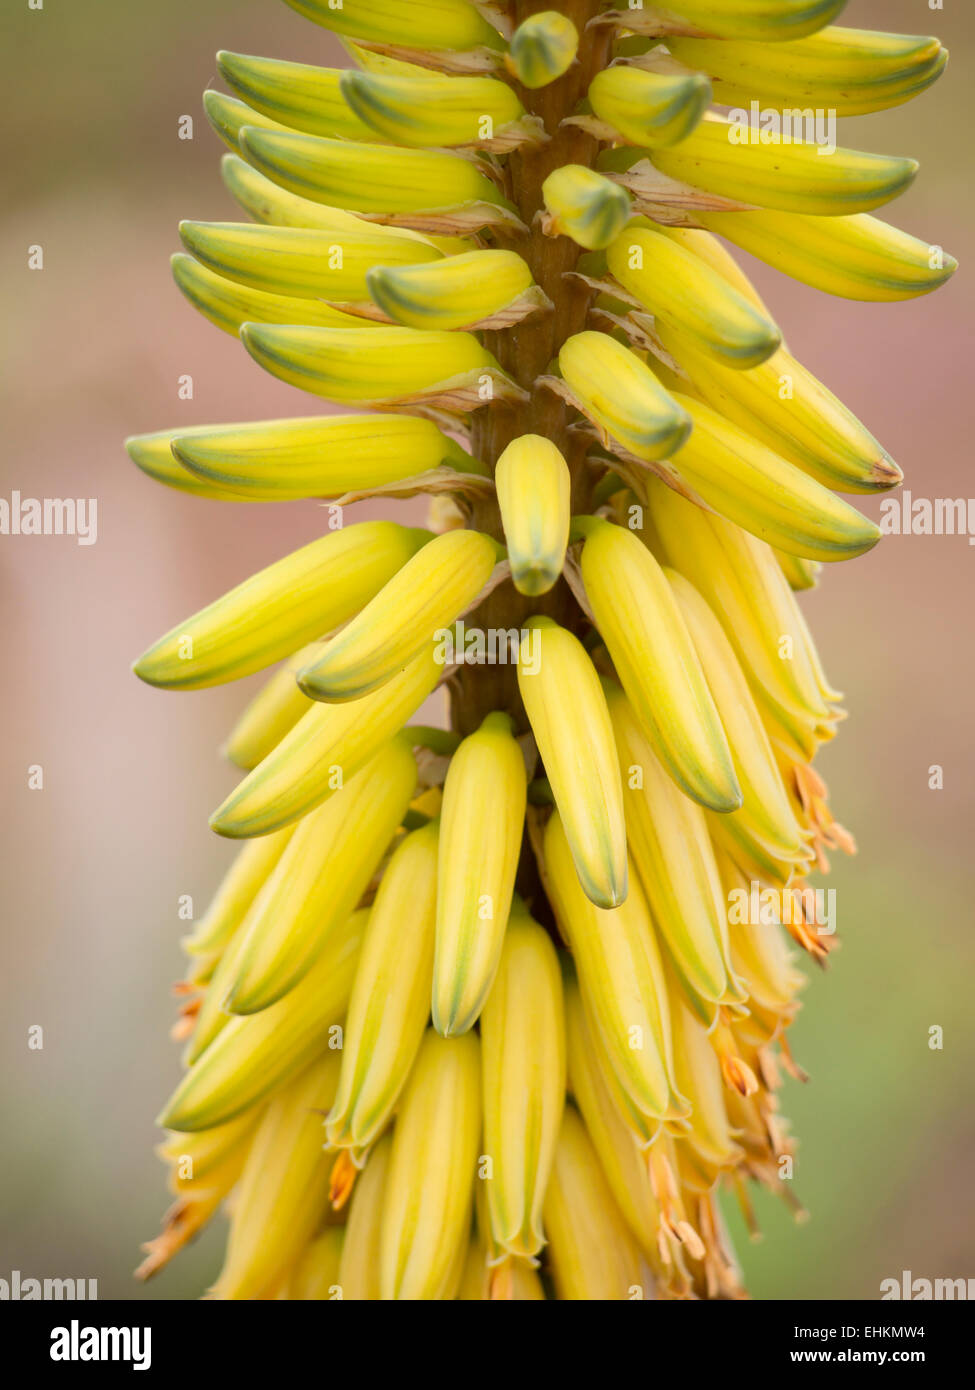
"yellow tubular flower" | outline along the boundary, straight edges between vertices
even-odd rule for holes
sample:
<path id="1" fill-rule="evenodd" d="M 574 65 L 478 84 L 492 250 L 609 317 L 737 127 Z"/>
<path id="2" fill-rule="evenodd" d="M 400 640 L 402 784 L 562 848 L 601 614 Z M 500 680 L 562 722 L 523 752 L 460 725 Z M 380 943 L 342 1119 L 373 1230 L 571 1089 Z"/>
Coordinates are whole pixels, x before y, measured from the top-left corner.
<path id="1" fill-rule="evenodd" d="M 256 169 L 291 192 L 315 202 L 381 217 L 402 206 L 414 211 L 434 211 L 473 204 L 484 208 L 483 221 L 505 221 L 507 207 L 495 184 L 463 157 L 445 152 L 320 138 L 278 129 L 268 129 L 256 124 L 243 126 L 237 139 L 243 155 Z"/>
<path id="2" fill-rule="evenodd" d="M 501 399 L 517 396 L 518 390 L 498 368 L 496 361 L 473 335 L 387 326 L 342 329 L 245 323 L 240 331 L 242 341 L 257 363 L 290 385 L 345 404 L 404 406 L 417 403 L 471 408 L 496 396 Z"/>
<path id="3" fill-rule="evenodd" d="M 741 1156 L 741 1150 L 735 1142 L 725 1106 L 724 1091 L 720 1067 L 703 1025 L 687 1006 L 679 989 L 675 987 L 670 994 L 675 1073 L 678 1083 L 691 1103 L 688 1134 L 677 1142 L 678 1154 L 690 1153 L 690 1164 L 698 1175 L 703 1190 L 710 1190 L 720 1173 L 733 1168 Z"/>
<path id="4" fill-rule="evenodd" d="M 407 809 L 415 788 L 416 768 L 408 737 L 400 734 L 327 803 L 308 817 L 296 830 L 249 921 L 248 931 L 236 962 L 236 971 L 226 1004 L 236 1014 L 252 1014 L 266 1008 L 295 986 L 362 896 Z"/>
<path id="5" fill-rule="evenodd" d="M 614 910 L 599 909 L 585 897 L 573 873 L 567 840 L 558 815 L 551 816 L 544 836 L 544 858 L 547 890 L 579 971 L 580 982 L 619 1083 L 634 1107 L 644 1115 L 659 1119 L 678 1120 L 687 1108 L 673 1081 L 669 1018 L 663 968 L 645 899 L 638 883 L 632 881 L 626 903 Z"/>
<path id="6" fill-rule="evenodd" d="M 246 845 L 237 855 L 209 906 L 190 937 L 185 938 L 182 944 L 186 953 L 200 955 L 222 950 L 239 926 L 262 886 L 271 874 L 288 843 L 292 832 L 290 828 Z"/>
<path id="7" fill-rule="evenodd" d="M 683 36 L 668 38 L 668 48 L 678 60 L 712 75 L 716 100 L 729 107 L 747 107 L 753 96 L 759 96 L 763 107 L 833 110 L 839 115 L 858 115 L 900 104 L 926 88 L 944 72 L 948 56 L 936 38 L 880 33 L 830 25 L 807 37 L 771 46 L 760 42 L 726 42 Z"/>
<path id="8" fill-rule="evenodd" d="M 743 144 L 741 128 L 735 129 L 722 119 L 706 120 L 683 140 L 679 148 L 653 150 L 652 163 L 663 174 L 708 192 L 781 211 L 831 216 L 869 211 L 895 198 L 911 184 L 918 168 L 917 161 L 836 148 L 824 159 L 822 145 L 797 140 L 785 145 Z"/>
<path id="9" fill-rule="evenodd" d="M 880 445 L 833 395 L 782 348 L 760 366 L 744 372 L 726 368 L 696 352 L 685 337 L 661 326 L 659 333 L 662 344 L 690 375 L 694 388 L 711 407 L 825 486 L 852 492 L 871 492 L 896 486 L 903 479 L 899 468 Z"/>
<path id="10" fill-rule="evenodd" d="M 620 777 L 610 721 L 599 679 L 584 648 L 574 636 L 547 618 L 533 618 L 529 625 L 529 641 L 519 649 L 519 689 L 565 831 L 581 886 L 591 901 L 611 908 L 625 900 L 627 889 L 626 844 Z M 571 702 L 564 699 L 566 689 L 574 692 Z M 537 648 L 529 645 L 537 635 Z"/>
<path id="11" fill-rule="evenodd" d="M 378 136 L 400 145 L 422 147 L 465 146 L 485 143 L 496 148 L 516 145 L 531 138 L 523 121 L 525 111 L 511 87 L 492 77 L 445 78 L 437 76 L 380 74 L 348 70 L 342 75 L 341 92 L 351 110 Z"/>
<path id="12" fill-rule="evenodd" d="M 332 302 L 367 300 L 366 276 L 374 266 L 434 262 L 442 255 L 432 244 L 395 237 L 378 229 L 365 227 L 363 232 L 338 235 L 325 231 L 231 223 L 201 223 L 184 221 L 180 225 L 180 235 L 186 250 L 211 271 L 259 291 L 282 293 L 301 298 L 320 298 Z"/>
<path id="13" fill-rule="evenodd" d="M 399 1111 L 384 1194 L 380 1250 L 380 1287 L 383 1300 L 439 1299 L 450 1280 L 456 1260 L 465 1257 L 481 1125 L 480 1049 L 476 1036 L 470 1033 L 455 1039 L 442 1039 L 430 1030 L 425 1037 Z"/>
<path id="14" fill-rule="evenodd" d="M 552 307 L 544 292 L 534 285 L 529 265 L 515 252 L 489 249 L 460 254 L 429 266 L 378 266 L 367 273 L 367 286 L 375 304 L 388 318 L 413 328 L 449 330 L 473 327 L 494 328 L 509 326 L 536 311 Z"/>
<path id="15" fill-rule="evenodd" d="M 611 1089 L 605 1082 L 597 1061 L 598 1040 L 591 1031 L 577 980 L 571 978 L 566 982 L 565 1001 L 569 1089 L 581 1114 L 613 1196 L 646 1258 L 658 1268 L 660 1229 L 660 1214 L 650 1180 L 646 1154 L 629 1125 Z"/>
<path id="16" fill-rule="evenodd" d="M 667 147 L 686 140 L 709 106 L 711 98 L 711 84 L 704 75 L 667 75 L 645 72 L 633 67 L 614 67 L 598 73 L 589 89 L 589 99 L 596 115 L 613 127 L 627 143 Z"/>
<path id="17" fill-rule="evenodd" d="M 216 54 L 220 74 L 241 99 L 259 113 L 281 125 L 321 136 L 366 141 L 375 138 L 374 132 L 351 111 L 341 91 L 342 71 L 221 51 Z"/>
<path id="18" fill-rule="evenodd" d="M 629 196 L 621 186 L 582 165 L 566 165 L 553 171 L 544 182 L 542 190 L 549 221 L 549 231 L 566 235 L 586 250 L 603 249 L 615 240 L 630 217 L 631 207 Z"/>
<path id="19" fill-rule="evenodd" d="M 581 568 L 586 592 L 596 622 L 637 718 L 671 776 L 684 793 L 716 811 L 728 812 L 742 803 L 722 725 L 683 619 L 658 564 L 632 532 L 603 521 L 586 521 Z"/>
<path id="20" fill-rule="evenodd" d="M 428 1020 L 436 925 L 438 823 L 433 821 L 409 834 L 395 850 L 381 883 L 371 912 L 353 988 L 344 1035 L 341 1077 L 334 1105 L 326 1120 L 328 1143 L 365 1151 L 384 1129 L 410 1071 Z"/>
<path id="21" fill-rule="evenodd" d="M 756 211 L 743 220 L 728 221 L 732 214 L 709 212 L 700 214 L 704 226 L 796 279 L 831 294 L 855 300 L 889 302 L 916 297 L 939 287 L 953 274 L 958 262 L 946 252 L 867 214 L 830 218 L 824 225 L 820 217 L 783 212 Z"/>
<path id="22" fill-rule="evenodd" d="M 669 0 L 664 9 L 684 23 L 675 25 L 679 33 L 682 27 L 723 38 L 767 40 L 776 46 L 783 41 L 802 38 L 828 24 L 842 9 L 847 0 Z M 633 27 L 642 28 L 639 17 Z"/>
<path id="23" fill-rule="evenodd" d="M 275 1090 L 329 1045 L 331 1031 L 345 1014 L 368 912 L 360 911 L 348 919 L 302 981 L 288 996 L 254 1016 L 232 1018 L 186 1073 L 158 1120 L 163 1127 L 192 1132 L 226 1123 Z"/>
<path id="24" fill-rule="evenodd" d="M 339 1281 L 344 1300 L 375 1301 L 380 1300 L 380 1245 L 384 1195 L 392 1146 L 392 1135 L 386 1134 L 370 1151 L 365 1167 L 353 1190 L 339 1268 Z"/>
<path id="25" fill-rule="evenodd" d="M 238 786 L 211 817 L 211 826 L 219 833 L 235 839 L 267 834 L 304 816 L 355 775 L 419 707 L 435 687 L 443 672 L 430 645 L 378 691 L 340 706 L 314 705 Z"/>
<path id="26" fill-rule="evenodd" d="M 228 760 L 243 771 L 250 771 L 268 755 L 311 707 L 312 703 L 296 683 L 297 672 L 312 661 L 323 649 L 319 642 L 302 648 L 277 669 L 245 708 L 232 728 L 222 751 Z"/>
<path id="27" fill-rule="evenodd" d="M 135 673 L 147 683 L 169 689 L 196 689 L 240 678 L 294 652 L 298 646 L 345 623 L 371 600 L 404 563 L 429 541 L 429 533 L 378 521 L 333 532 L 259 573 L 163 637 L 134 664 Z"/>
<path id="28" fill-rule="evenodd" d="M 560 969 L 555 950 L 546 932 L 521 909 L 514 912 L 508 925 L 500 967 L 481 1019 L 484 1107 L 484 1145 L 491 1169 L 486 1182 L 494 1243 L 512 1255 L 532 1257 L 542 1249 L 541 1208 L 553 1159 L 565 1095 L 565 1036 Z"/>
<path id="29" fill-rule="evenodd" d="M 358 215 L 302 197 L 280 186 L 247 163 L 236 153 L 223 155 L 221 174 L 227 190 L 244 211 L 257 222 L 266 225 L 322 229 L 341 236 L 345 234 L 360 235 L 371 229 L 383 231 L 393 236 L 430 242 L 446 253 L 467 248 L 468 243 L 459 238 L 426 236 L 411 229 L 369 222 Z M 236 151 L 240 148 L 235 137 L 232 148 Z"/>
<path id="30" fill-rule="evenodd" d="M 526 769 L 521 749 L 512 735 L 510 717 L 499 713 L 489 715 L 479 730 L 464 740 L 452 758 L 445 785 L 439 837 L 440 855 L 436 905 L 436 952 L 433 970 L 432 1013 L 434 1026 L 444 1037 L 466 1032 L 478 1018 L 497 970 L 514 888 L 526 803 Z"/>
<path id="31" fill-rule="evenodd" d="M 340 35 L 347 36 L 361 43 L 438 50 L 463 50 L 485 45 L 494 48 L 501 47 L 498 35 L 466 0 L 424 0 L 422 11 L 410 0 L 344 0 L 339 8 L 329 0 L 286 0 L 290 6 L 308 18 Z"/>
<path id="32" fill-rule="evenodd" d="M 358 487 L 368 488 L 401 481 L 443 466 L 469 473 L 483 473 L 483 468 L 429 421 L 409 416 L 351 414 L 215 427 L 178 434 L 171 440 L 172 455 L 194 478 L 234 490 L 242 499 L 275 500 L 314 497 L 338 497 Z"/>
<path id="33" fill-rule="evenodd" d="M 808 559 L 831 561 L 854 557 L 871 548 L 880 539 L 880 528 L 830 491 L 704 404 L 678 394 L 674 397 L 688 412 L 695 424 L 689 437 L 672 462 L 679 477 L 688 484 L 707 506 L 775 547 Z"/>
<path id="34" fill-rule="evenodd" d="M 329 327 L 354 327 L 357 321 L 348 314 L 316 300 L 280 294 L 270 294 L 258 289 L 252 289 L 208 269 L 190 256 L 176 253 L 170 260 L 174 280 L 190 304 L 223 331 L 237 337 L 243 323 L 254 320 L 271 323 L 292 323 Z"/>
<path id="35" fill-rule="evenodd" d="M 713 269 L 674 240 L 648 227 L 627 227 L 605 252 L 608 268 L 619 284 L 665 325 L 672 326 L 687 335 L 699 350 L 728 366 L 741 369 L 758 366 L 778 348 L 781 340 L 777 327 Z"/>
<path id="36" fill-rule="evenodd" d="M 331 1227 L 311 1241 L 297 1261 L 289 1278 L 284 1296 L 294 1301 L 314 1301 L 335 1300 L 343 1297 L 343 1291 L 339 1279 L 339 1275 L 345 1232 L 343 1227 Z"/>
<path id="37" fill-rule="evenodd" d="M 270 1103 L 254 1139 L 237 1194 L 225 1262 L 214 1287 L 214 1297 L 235 1300 L 274 1297 L 291 1264 L 314 1233 L 328 1206 L 328 1166 L 321 1161 L 320 1115 L 316 1111 L 330 1103 L 337 1082 L 339 1062 L 337 1054 L 326 1054 Z"/>
<path id="38" fill-rule="evenodd" d="M 546 10 L 527 17 L 514 32 L 505 61 L 508 71 L 525 87 L 532 90 L 546 86 L 560 77 L 567 71 L 575 59 L 579 43 L 579 34 L 574 24 L 565 16 L 554 10 Z"/>
<path id="39" fill-rule="evenodd" d="M 512 442 L 498 460 L 496 474 L 498 500 L 514 585 L 523 594 L 534 596 L 549 592 L 562 572 L 570 525 L 570 473 L 563 455 L 549 441 L 538 435 L 525 435 Z"/>
<path id="40" fill-rule="evenodd" d="M 717 1006 L 742 1000 L 731 966 L 720 880 L 711 849 L 704 812 L 689 798 L 682 794 L 661 766 L 621 690 L 608 685 L 607 694 L 624 781 L 628 842 L 657 926 L 688 993 L 713 1017 Z"/>
<path id="41" fill-rule="evenodd" d="M 357 700 L 384 685 L 460 614 L 474 600 L 487 581 L 496 563 L 498 547 L 489 537 L 459 529 L 434 538 L 424 548 L 423 563 L 405 566 L 398 582 L 390 581 L 341 632 L 327 643 L 323 655 L 298 675 L 304 692 L 316 699 L 334 702 Z M 420 561 L 419 551 L 413 558 Z"/>
<path id="42" fill-rule="evenodd" d="M 686 622 L 735 751 L 735 764 L 743 791 L 743 807 L 727 816 L 711 818 L 712 833 L 759 844 L 779 859 L 795 862 L 805 856 L 802 835 L 791 808 L 766 730 L 733 650 L 717 618 L 694 587 L 682 576 L 667 570 L 667 575 Z"/>
<path id="43" fill-rule="evenodd" d="M 225 88 L 203 96 L 234 220 L 183 220 L 172 276 L 192 307 L 237 342 L 242 378 L 262 370 L 309 398 L 290 418 L 172 427 L 130 437 L 128 455 L 144 476 L 191 499 L 316 507 L 319 537 L 240 582 L 151 645 L 134 667 L 145 683 L 194 691 L 261 672 L 222 749 L 241 779 L 210 818 L 217 835 L 246 842 L 188 936 L 175 1026 L 184 1072 L 160 1118 L 172 1205 L 138 1272 L 148 1278 L 204 1227 L 229 1197 L 231 1228 L 218 1296 L 305 1301 L 505 1301 L 740 1298 L 743 1280 L 719 1213 L 733 1192 L 747 1215 L 755 1182 L 783 1196 L 779 1162 L 795 1150 L 776 1095 L 782 1074 L 804 1075 L 787 1041 L 803 983 L 792 945 L 822 964 L 835 939 L 810 875 L 856 843 L 834 814 L 813 759 L 845 718 L 802 613 L 803 594 L 878 542 L 879 528 L 838 495 L 882 493 L 903 481 L 892 455 L 786 347 L 776 316 L 739 265 L 740 250 L 827 294 L 887 303 L 932 292 L 956 269 L 945 248 L 871 215 L 912 183 L 916 161 L 834 144 L 810 117 L 881 112 L 931 87 L 948 60 L 937 39 L 836 27 L 843 0 L 668 0 L 636 6 L 585 0 L 549 9 L 507 0 L 287 0 L 334 67 L 221 50 L 216 63 Z M 426 530 L 372 518 L 403 500 L 427 516 Z"/>
<path id="44" fill-rule="evenodd" d="M 192 1135 L 172 1133 L 156 1152 L 169 1166 L 169 1188 L 176 1199 L 164 1216 L 160 1234 L 141 1246 L 145 1257 L 134 1274 L 144 1281 L 157 1273 L 204 1228 L 238 1181 L 251 1146 L 261 1108 L 259 1104 L 229 1123 Z"/>
<path id="45" fill-rule="evenodd" d="M 579 409 L 592 420 L 601 435 L 616 441 L 642 461 L 655 460 L 668 455 L 685 440 L 690 426 L 686 413 L 662 387 L 650 369 L 619 342 L 601 333 L 583 332 L 568 339 L 560 350 L 558 363 L 563 380 L 570 390 Z"/>
<path id="46" fill-rule="evenodd" d="M 743 667 L 764 717 L 774 722 L 776 731 L 803 756 L 812 756 L 825 727 L 835 717 L 817 679 L 795 600 L 770 548 L 732 524 L 690 505 L 669 488 L 655 485 L 649 491 L 651 517 L 663 559 L 693 584 L 718 618 Z"/>
<path id="47" fill-rule="evenodd" d="M 591 1142 L 575 1110 L 565 1109 L 553 1171 L 545 1202 L 544 1217 L 549 1236 L 552 1273 L 560 1300 L 630 1300 L 648 1296 L 648 1276 L 637 1245 L 615 1203 Z"/>

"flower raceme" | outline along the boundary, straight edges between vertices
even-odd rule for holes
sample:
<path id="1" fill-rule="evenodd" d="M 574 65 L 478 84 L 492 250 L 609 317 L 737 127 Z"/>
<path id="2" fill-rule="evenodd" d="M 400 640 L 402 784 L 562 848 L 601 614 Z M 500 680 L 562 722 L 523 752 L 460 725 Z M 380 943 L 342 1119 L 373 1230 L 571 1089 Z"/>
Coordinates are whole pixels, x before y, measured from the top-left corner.
<path id="1" fill-rule="evenodd" d="M 793 945 L 821 963 L 832 940 L 807 880 L 833 850 L 853 851 L 811 761 L 843 717 L 796 600 L 828 563 L 863 555 L 880 532 L 844 497 L 897 487 L 902 472 L 875 438 L 788 350 L 771 313 L 727 247 L 739 247 L 819 291 L 866 301 L 902 300 L 939 287 L 955 261 L 874 215 L 915 177 L 915 162 L 801 140 L 742 139 L 737 107 L 786 117 L 802 107 L 853 116 L 905 102 L 938 78 L 947 58 L 937 41 L 838 27 L 842 0 L 683 0 L 626 9 L 580 0 L 542 11 L 525 0 L 287 0 L 346 49 L 349 68 L 220 53 L 227 93 L 207 92 L 206 113 L 226 146 L 223 180 L 249 222 L 183 222 L 173 275 L 188 300 L 274 376 L 345 411 L 157 432 L 129 440 L 131 459 L 154 480 L 188 494 L 231 502 L 327 499 L 323 536 L 243 581 L 150 646 L 134 669 L 150 685 L 185 691 L 267 672 L 225 745 L 242 778 L 210 820 L 217 834 L 244 842 L 208 911 L 184 943 L 190 964 L 181 992 L 185 1075 L 161 1115 L 174 1204 L 140 1271 L 153 1274 L 233 1196 L 226 1259 L 211 1293 L 225 1299 L 606 1299 L 740 1296 L 742 1280 L 719 1213 L 719 1196 L 760 1182 L 791 1202 L 791 1140 L 776 1099 L 801 985 Z M 428 496 L 427 527 L 339 518 L 356 500 Z M 487 662 L 444 658 L 444 633 L 492 633 Z M 448 729 L 418 723 L 419 707 L 439 686 L 447 695 Z M 761 899 L 790 909 L 745 922 L 728 905 Z"/>

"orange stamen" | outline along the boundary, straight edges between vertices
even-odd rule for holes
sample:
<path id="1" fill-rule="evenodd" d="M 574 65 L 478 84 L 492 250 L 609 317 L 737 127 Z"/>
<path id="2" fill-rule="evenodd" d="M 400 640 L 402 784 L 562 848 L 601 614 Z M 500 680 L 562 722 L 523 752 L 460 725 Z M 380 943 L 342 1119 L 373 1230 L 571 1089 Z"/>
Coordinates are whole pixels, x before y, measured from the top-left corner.
<path id="1" fill-rule="evenodd" d="M 331 1171 L 329 1191 L 329 1200 L 334 1211 L 340 1211 L 350 1198 L 359 1170 L 354 1163 L 348 1150 L 344 1148 L 337 1157 Z"/>

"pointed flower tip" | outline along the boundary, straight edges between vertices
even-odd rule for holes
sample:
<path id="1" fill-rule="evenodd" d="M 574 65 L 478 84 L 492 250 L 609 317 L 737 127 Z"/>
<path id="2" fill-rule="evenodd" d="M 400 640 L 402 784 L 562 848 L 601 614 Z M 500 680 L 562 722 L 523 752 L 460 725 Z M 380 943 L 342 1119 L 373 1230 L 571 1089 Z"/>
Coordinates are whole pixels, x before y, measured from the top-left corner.
<path id="1" fill-rule="evenodd" d="M 316 675 L 316 665 L 311 665 L 298 671 L 295 678 L 298 686 L 302 693 L 310 699 L 328 702 L 329 692 L 327 684 Z"/>
<path id="2" fill-rule="evenodd" d="M 610 873 L 604 880 L 597 882 L 588 874 L 584 875 L 580 874 L 580 882 L 588 898 L 598 907 L 605 910 L 611 910 L 620 906 L 627 900 L 629 889 L 627 866 L 624 864 L 621 872 L 611 868 Z"/>
<path id="3" fill-rule="evenodd" d="M 202 100 L 205 112 L 210 120 L 216 123 L 221 113 L 231 99 L 213 88 L 209 88 L 204 91 Z"/>
<path id="4" fill-rule="evenodd" d="M 739 810 L 743 803 L 743 795 L 736 777 L 732 775 L 726 787 L 717 787 L 705 789 L 703 793 L 692 793 L 695 799 L 699 801 L 710 809 L 721 814 L 728 814 Z"/>
<path id="5" fill-rule="evenodd" d="M 892 488 L 900 485 L 904 479 L 903 471 L 892 457 L 886 451 L 881 450 L 879 456 L 874 460 L 871 472 L 873 481 L 877 487 Z"/>
<path id="6" fill-rule="evenodd" d="M 431 1017 L 434 1029 L 444 1039 L 454 1039 L 469 1031 L 473 1023 L 460 1018 L 456 1006 L 445 1014 L 435 1003 Z"/>
<path id="7" fill-rule="evenodd" d="M 158 1128 L 178 1131 L 178 1122 L 180 1118 L 179 1105 L 174 1105 L 171 1099 L 158 1114 L 154 1122 Z"/>
<path id="8" fill-rule="evenodd" d="M 232 806 L 229 802 L 225 802 L 212 813 L 208 820 L 209 828 L 222 837 L 232 839 L 239 839 L 248 838 L 246 830 L 236 823 L 233 817 Z"/>
<path id="9" fill-rule="evenodd" d="M 538 597 L 550 591 L 561 574 L 561 564 L 550 564 L 536 563 L 512 569 L 512 580 L 517 591 L 527 597 Z"/>
<path id="10" fill-rule="evenodd" d="M 152 647 L 131 663 L 130 670 L 141 680 L 148 685 L 161 688 L 165 684 L 154 678 L 151 659 Z"/>
<path id="11" fill-rule="evenodd" d="M 221 1006 L 222 1010 L 226 1013 L 235 1016 L 244 1016 L 260 1011 L 265 1005 L 264 1000 L 255 1000 L 253 988 L 249 992 L 245 980 L 235 980 L 227 990 Z"/>
<path id="12" fill-rule="evenodd" d="M 505 64 L 509 72 L 528 89 L 536 89 L 546 86 L 563 75 L 575 60 L 579 39 L 578 32 L 569 18 L 552 9 L 528 17 L 516 30 L 512 37 L 509 52 L 505 57 Z"/>

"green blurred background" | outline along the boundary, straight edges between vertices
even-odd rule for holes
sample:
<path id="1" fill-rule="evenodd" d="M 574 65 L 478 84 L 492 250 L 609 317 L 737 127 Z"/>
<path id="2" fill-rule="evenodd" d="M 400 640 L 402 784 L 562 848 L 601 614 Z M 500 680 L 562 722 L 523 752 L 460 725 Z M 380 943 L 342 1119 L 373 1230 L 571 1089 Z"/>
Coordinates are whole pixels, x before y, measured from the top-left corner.
<path id="1" fill-rule="evenodd" d="M 156 635 L 261 565 L 320 533 L 315 503 L 236 507 L 186 499 L 150 484 L 125 460 L 123 436 L 164 426 L 299 413 L 308 407 L 184 304 L 168 277 L 179 217 L 233 218 L 217 172 L 219 149 L 200 108 L 218 47 L 324 63 L 341 61 L 335 43 L 275 0 L 47 0 L 41 12 L 3 0 L 3 87 L 7 103 L 7 193 L 1 209 L 5 359 L 0 496 L 98 496 L 99 542 L 83 549 L 67 537 L 0 537 L 3 622 L 0 848 L 4 899 L 0 1276 L 98 1278 L 100 1297 L 196 1297 L 215 1274 L 223 1230 L 213 1230 L 144 1290 L 129 1275 L 166 1202 L 152 1118 L 177 1076 L 169 983 L 180 976 L 178 898 L 191 893 L 199 916 L 232 851 L 206 831 L 206 816 L 235 780 L 216 752 L 247 692 L 235 687 L 182 696 L 151 691 L 129 675 L 128 664 Z M 858 834 L 860 857 L 833 867 L 842 950 L 808 988 L 793 1047 L 812 1080 L 787 1085 L 783 1104 L 802 1142 L 794 1186 L 813 1218 L 800 1228 L 772 1201 L 757 1201 L 765 1239 L 752 1245 L 730 1217 L 751 1290 L 758 1298 L 878 1298 L 880 1281 L 907 1269 L 930 1278 L 974 1275 L 972 1227 L 972 822 L 975 749 L 971 711 L 974 552 L 964 537 L 891 537 L 867 558 L 832 570 L 805 603 L 830 676 L 846 693 L 851 717 L 821 761 L 839 817 Z M 841 125 L 840 143 L 918 156 L 922 174 L 890 219 L 960 256 L 963 269 L 941 293 L 905 305 L 855 305 L 821 296 L 760 267 L 752 269 L 794 351 L 859 413 L 902 464 L 915 497 L 965 497 L 970 493 L 972 276 L 972 9 L 958 0 L 933 13 L 925 0 L 849 0 L 846 24 L 940 35 L 953 52 L 946 77 L 915 104 Z M 27 271 L 27 246 L 44 245 L 44 272 Z M 194 376 L 195 400 L 177 400 L 177 377 Z M 44 766 L 44 790 L 27 790 L 27 767 Z M 28 1028 L 44 1027 L 44 1050 L 28 1050 Z M 930 765 L 944 767 L 944 790 L 928 789 Z M 195 119 L 194 139 L 177 138 L 183 114 Z M 931 1026 L 944 1028 L 943 1051 L 927 1046 Z"/>

